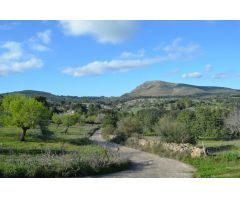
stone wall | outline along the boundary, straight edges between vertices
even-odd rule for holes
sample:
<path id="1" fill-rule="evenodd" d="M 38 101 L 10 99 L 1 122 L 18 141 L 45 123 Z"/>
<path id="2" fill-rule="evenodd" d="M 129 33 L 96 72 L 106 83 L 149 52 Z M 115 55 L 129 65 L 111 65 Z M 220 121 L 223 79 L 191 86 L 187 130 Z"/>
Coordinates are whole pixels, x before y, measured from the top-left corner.
<path id="1" fill-rule="evenodd" d="M 164 149 L 178 153 L 185 153 L 191 155 L 191 157 L 199 157 L 203 155 L 205 155 L 205 149 L 194 146 L 190 144 L 186 144 L 168 143 L 163 143 L 158 140 L 150 139 L 138 139 L 138 145 L 143 147 L 150 146 L 150 147 L 154 145 L 162 145 L 162 146 Z M 136 143 L 136 140 L 135 141 Z"/>

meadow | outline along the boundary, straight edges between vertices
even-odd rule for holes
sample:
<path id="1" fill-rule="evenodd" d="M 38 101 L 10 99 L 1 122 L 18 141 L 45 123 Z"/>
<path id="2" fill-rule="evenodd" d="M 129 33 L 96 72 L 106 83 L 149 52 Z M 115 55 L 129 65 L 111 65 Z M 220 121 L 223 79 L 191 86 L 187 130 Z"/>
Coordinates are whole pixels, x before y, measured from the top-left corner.
<path id="1" fill-rule="evenodd" d="M 239 178 L 240 176 L 240 141 L 239 139 L 231 140 L 225 140 L 207 139 L 203 139 L 199 141 L 198 146 L 202 146 L 202 144 L 204 144 L 208 152 L 208 156 L 207 157 L 203 156 L 198 158 L 183 158 L 182 160 L 187 163 L 191 164 L 193 166 L 197 169 L 197 172 L 195 173 L 195 177 L 208 178 Z"/>
<path id="2" fill-rule="evenodd" d="M 47 134 L 41 134 L 39 129 L 30 129 L 24 142 L 19 141 L 18 137 L 21 132 L 21 129 L 13 127 L 0 127 L 0 177 L 81 177 L 97 175 L 117 171 L 126 168 L 128 164 L 127 160 L 122 160 L 113 152 L 111 152 L 98 145 L 92 143 L 89 139 L 89 136 L 99 127 L 96 125 L 75 125 L 70 127 L 67 134 L 62 133 L 66 127 L 60 126 L 57 128 L 55 124 L 50 124 L 48 128 Z"/>

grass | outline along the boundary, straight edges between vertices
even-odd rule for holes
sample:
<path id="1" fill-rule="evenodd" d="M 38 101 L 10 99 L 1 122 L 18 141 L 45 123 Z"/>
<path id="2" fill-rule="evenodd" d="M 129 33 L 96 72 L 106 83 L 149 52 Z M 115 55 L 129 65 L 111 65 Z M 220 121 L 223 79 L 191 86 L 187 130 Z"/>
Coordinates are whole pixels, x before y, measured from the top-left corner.
<path id="1" fill-rule="evenodd" d="M 184 158 L 183 161 L 190 164 L 196 168 L 197 170 L 195 177 L 208 178 L 240 178 L 240 140 L 228 140 L 230 141 L 222 140 L 218 140 L 210 139 L 208 140 L 201 140 L 199 141 L 199 145 L 200 147 L 203 143 L 207 149 L 209 156 L 205 157 L 195 158 Z"/>
<path id="2" fill-rule="evenodd" d="M 186 154 L 175 153 L 171 151 L 164 149 L 161 145 L 157 145 L 141 147 L 134 143 L 129 141 L 125 145 L 148 152 L 156 154 L 162 157 L 169 157 L 175 159 L 180 160 L 191 165 L 197 169 L 196 174 L 195 172 L 194 177 L 201 178 L 240 178 L 240 140 L 224 140 L 208 139 L 200 140 L 197 146 L 202 147 L 203 143 L 207 149 L 208 153 L 207 157 L 203 156 L 198 158 L 192 158 Z"/>
<path id="3" fill-rule="evenodd" d="M 25 142 L 18 141 L 18 136 L 22 129 L 14 128 L 0 128 L 0 177 L 80 177 L 101 174 L 117 171 L 125 168 L 128 166 L 128 162 L 120 159 L 114 152 L 111 152 L 98 145 L 92 143 L 88 138 L 96 129 L 97 125 L 86 125 L 69 127 L 68 134 L 64 134 L 63 131 L 66 127 L 61 126 L 57 129 L 55 125 L 51 125 L 48 127 L 49 131 L 47 135 L 41 135 L 38 129 L 32 129 L 28 131 Z"/>

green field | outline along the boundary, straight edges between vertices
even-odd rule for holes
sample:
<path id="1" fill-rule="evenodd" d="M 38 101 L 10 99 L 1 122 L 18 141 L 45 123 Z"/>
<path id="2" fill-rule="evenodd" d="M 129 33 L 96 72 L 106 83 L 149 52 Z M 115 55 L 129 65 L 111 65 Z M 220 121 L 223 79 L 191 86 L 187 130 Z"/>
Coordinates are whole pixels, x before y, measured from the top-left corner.
<path id="1" fill-rule="evenodd" d="M 202 146 L 202 141 L 208 150 L 209 155 L 207 157 L 195 158 L 188 158 L 182 159 L 186 162 L 194 166 L 197 170 L 195 176 L 205 178 L 203 177 L 220 178 L 239 178 L 240 176 L 240 141 L 239 139 L 237 140 L 231 140 L 227 141 L 223 140 L 203 140 L 199 141 L 199 146 Z"/>
<path id="2" fill-rule="evenodd" d="M 117 156 L 105 149 L 91 142 L 88 138 L 89 136 L 97 127 L 96 125 L 88 125 L 74 126 L 70 127 L 67 134 L 62 133 L 65 127 L 61 126 L 57 129 L 55 124 L 48 127 L 49 130 L 47 135 L 42 135 L 38 129 L 30 129 L 27 134 L 25 142 L 18 141 L 18 136 L 22 129 L 14 128 L 0 128 L 0 177 L 79 177 L 112 172 L 126 167 L 127 162 L 118 158 Z"/>

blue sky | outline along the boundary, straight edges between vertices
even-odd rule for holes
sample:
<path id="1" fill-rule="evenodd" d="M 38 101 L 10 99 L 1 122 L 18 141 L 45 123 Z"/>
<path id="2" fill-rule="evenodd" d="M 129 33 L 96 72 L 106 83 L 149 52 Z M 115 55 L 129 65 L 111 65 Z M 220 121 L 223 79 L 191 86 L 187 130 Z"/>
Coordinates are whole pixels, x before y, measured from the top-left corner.
<path id="1" fill-rule="evenodd" d="M 130 91 L 145 81 L 158 80 L 199 85 L 209 85 L 222 86 L 240 89 L 240 21 L 0 21 L 0 93 L 30 89 L 44 91 L 60 95 L 89 96 L 118 96 Z"/>

